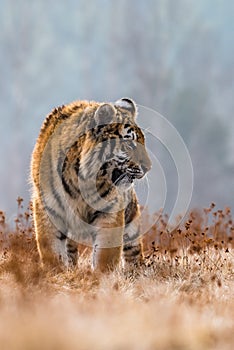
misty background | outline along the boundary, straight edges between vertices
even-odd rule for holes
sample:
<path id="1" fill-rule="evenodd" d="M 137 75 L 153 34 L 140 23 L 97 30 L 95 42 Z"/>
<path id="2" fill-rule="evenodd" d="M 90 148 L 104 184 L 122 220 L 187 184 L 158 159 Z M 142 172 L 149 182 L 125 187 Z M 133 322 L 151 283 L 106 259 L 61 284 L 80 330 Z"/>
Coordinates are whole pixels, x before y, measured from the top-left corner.
<path id="1" fill-rule="evenodd" d="M 228 206 L 234 207 L 234 116 L 234 2 L 230 0 L 134 0 L 98 0 L 94 1 L 80 0 L 54 1 L 0 0 L 0 104 L 1 108 L 0 123 L 0 208 L 11 214 L 15 212 L 17 207 L 16 198 L 21 195 L 28 202 L 30 187 L 28 183 L 30 156 L 42 123 L 46 115 L 55 107 L 79 99 L 103 101 L 114 101 L 125 96 L 133 98 L 137 103 L 154 109 L 167 118 L 177 129 L 186 143 L 193 163 L 194 173 L 194 190 L 190 207 L 208 206 L 211 201 L 216 202 L 219 207 Z M 169 201 L 173 202 L 175 195 L 175 168 L 166 160 L 164 166 L 167 180 Z M 156 188 L 153 183 L 153 190 L 157 198 Z M 153 176 L 157 183 L 157 174 Z"/>

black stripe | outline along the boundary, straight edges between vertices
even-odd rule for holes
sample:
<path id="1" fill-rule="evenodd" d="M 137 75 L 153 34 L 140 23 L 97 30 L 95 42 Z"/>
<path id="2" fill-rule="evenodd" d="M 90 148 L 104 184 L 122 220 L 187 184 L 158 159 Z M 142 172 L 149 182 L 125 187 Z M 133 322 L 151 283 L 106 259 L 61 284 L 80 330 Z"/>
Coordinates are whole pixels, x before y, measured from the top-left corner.
<path id="1" fill-rule="evenodd" d="M 51 177 L 49 182 L 50 184 L 50 188 L 51 186 L 52 193 L 56 201 L 60 208 L 61 209 L 64 211 L 65 211 L 65 208 L 62 202 L 61 198 L 59 194 L 56 190 L 54 186 L 53 179 L 53 177 Z"/>
<path id="2" fill-rule="evenodd" d="M 92 204 L 95 205 L 100 201 L 101 194 L 100 197 L 98 195 L 97 198 L 94 200 L 92 200 Z M 116 197 L 115 199 L 111 200 L 111 204 L 110 207 L 111 207 L 115 204 L 116 204 L 118 200 L 117 199 Z M 107 208 L 110 208 L 108 207 L 110 206 L 106 207 Z M 109 188 L 112 189 L 112 187 Z M 105 209 L 106 208 L 103 209 L 104 211 Z"/>
<path id="3" fill-rule="evenodd" d="M 101 166 L 100 170 L 105 170 L 109 167 L 110 163 L 111 162 L 106 162 Z"/>
<path id="4" fill-rule="evenodd" d="M 67 163 L 67 157 L 66 157 L 63 164 L 62 170 L 62 174 L 61 178 L 63 187 L 66 193 L 68 193 L 71 198 L 76 198 L 76 197 L 75 193 L 72 192 L 70 184 L 66 181 L 64 174 Z"/>
<path id="5" fill-rule="evenodd" d="M 87 217 L 88 220 L 87 220 L 89 224 L 92 224 L 95 220 L 97 217 L 101 216 L 102 212 L 98 211 L 96 211 L 93 213 L 88 215 L 88 219 Z"/>
<path id="6" fill-rule="evenodd" d="M 64 153 L 60 151 L 59 159 L 57 165 L 57 172 L 59 173 L 65 192 L 67 192 L 72 198 L 76 198 L 76 194 L 74 193 L 78 192 L 79 194 L 79 191 L 74 185 L 70 179 L 70 181 L 65 179 L 64 173 L 66 169 L 68 162 L 68 158 Z M 79 173 L 79 177 L 83 178 L 82 177 L 79 172 L 80 167 L 80 160 L 78 156 L 74 165 L 74 169 L 77 175 Z M 79 139 L 73 143 L 69 150 L 69 152 L 73 149 L 78 148 L 78 144 L 80 141 L 80 139 Z"/>
<path id="7" fill-rule="evenodd" d="M 105 197 L 111 192 L 112 188 L 110 185 L 103 193 L 100 193 L 100 197 L 103 198 Z"/>
<path id="8" fill-rule="evenodd" d="M 105 124 L 101 125 L 99 125 L 95 127 L 94 132 L 97 136 L 99 134 L 103 131 L 104 127 L 105 129 L 107 125 Z"/>
<path id="9" fill-rule="evenodd" d="M 97 124 L 96 120 L 94 118 L 90 120 L 87 126 L 87 132 L 89 132 L 92 136 L 96 137 L 100 135 L 100 134 L 104 131 L 102 130 L 108 126 L 106 124 L 102 124 L 98 125 Z"/>
<path id="10" fill-rule="evenodd" d="M 71 243 L 71 240 L 68 240 L 66 247 L 69 249 L 70 248 L 72 248 L 77 245 L 75 243 Z"/>
<path id="11" fill-rule="evenodd" d="M 132 249 L 133 247 L 128 245 L 123 247 L 123 251 L 127 251 Z"/>
<path id="12" fill-rule="evenodd" d="M 55 235 L 57 236 L 55 237 L 62 241 L 66 239 L 67 237 L 65 234 L 60 231 L 58 232 L 60 236 Z"/>
<path id="13" fill-rule="evenodd" d="M 132 252 L 128 255 L 131 256 L 136 256 L 140 254 L 141 253 L 141 249 L 139 248 L 135 249 L 135 247 L 133 247 L 131 248 L 136 250 L 130 251 Z M 124 249 L 123 247 L 123 251 L 127 251 Z"/>
<path id="14" fill-rule="evenodd" d="M 107 174 L 107 170 L 109 167 L 111 162 L 106 162 L 101 166 L 100 171 L 102 174 L 102 176 L 105 176 Z"/>
<path id="15" fill-rule="evenodd" d="M 59 117 L 60 118 L 64 120 L 70 117 L 69 116 L 69 115 L 64 114 L 60 114 Z"/>
<path id="16" fill-rule="evenodd" d="M 71 191 L 70 187 L 66 181 L 63 175 L 62 178 L 62 182 L 64 189 L 66 192 L 67 193 L 71 196 L 69 197 L 75 198 L 75 196 L 73 192 Z"/>
<path id="17" fill-rule="evenodd" d="M 103 215 L 104 215 L 110 211 L 113 207 L 113 205 L 116 203 L 113 203 L 111 204 L 106 207 L 101 210 L 103 211 L 98 211 L 98 210 L 92 213 L 89 213 L 88 218 L 87 216 L 87 221 L 90 225 L 91 224 L 95 221 L 95 219 L 102 216 Z"/>
<path id="18" fill-rule="evenodd" d="M 94 192 L 93 193 L 89 193 L 89 196 L 92 197 L 98 193 L 98 196 L 95 196 L 95 200 L 93 197 L 92 202 L 92 204 L 95 205 L 100 201 L 100 197 L 103 198 L 102 196 L 104 196 L 102 195 L 106 196 L 105 193 L 105 192 L 110 191 L 112 190 L 112 186 L 109 186 L 109 190 L 105 191 L 103 195 L 99 192 L 101 192 L 100 189 L 101 188 L 96 188 Z M 106 182 L 103 183 L 103 185 L 106 185 L 107 183 L 107 179 Z M 102 185 L 101 187 L 103 187 Z M 112 202 L 113 204 L 113 201 Z"/>
<path id="19" fill-rule="evenodd" d="M 67 246 L 67 251 L 70 255 L 71 254 L 77 253 L 77 248 L 73 247 L 68 248 Z"/>
<path id="20" fill-rule="evenodd" d="M 107 170 L 105 169 L 100 169 L 100 170 L 102 177 L 106 175 L 107 174 Z"/>
<path id="21" fill-rule="evenodd" d="M 97 190 L 98 192 L 102 189 L 105 184 L 106 186 L 106 180 L 103 180 L 99 186 L 98 186 Z M 95 193 L 96 193 L 96 192 L 95 191 Z"/>
<path id="22" fill-rule="evenodd" d="M 52 150 L 51 143 L 48 152 L 48 159 L 50 172 L 49 183 L 53 196 L 57 203 L 61 210 L 62 209 L 64 212 L 65 208 L 63 204 L 62 200 L 59 194 L 55 188 L 53 180 L 54 180 L 53 176 L 54 172 L 52 161 Z"/>
<path id="23" fill-rule="evenodd" d="M 125 224 L 129 224 L 134 218 L 135 217 L 138 210 L 137 211 L 138 207 L 137 209 L 137 204 L 136 200 L 133 199 L 127 206 L 125 210 Z"/>
<path id="24" fill-rule="evenodd" d="M 48 213 L 54 217 L 58 218 L 59 219 L 64 223 L 64 220 L 62 216 L 53 209 L 50 207 L 49 208 L 46 204 L 45 209 L 47 212 L 48 210 Z"/>
<path id="25" fill-rule="evenodd" d="M 74 163 L 74 168 L 76 172 L 77 176 L 78 175 L 80 166 L 80 160 L 78 157 L 75 164 Z"/>
<path id="26" fill-rule="evenodd" d="M 57 162 L 57 172 L 60 178 L 61 178 L 62 174 L 62 170 L 63 162 L 65 158 L 65 156 L 64 152 L 60 150 L 59 153 L 58 159 Z"/>
<path id="27" fill-rule="evenodd" d="M 122 138 L 122 135 L 120 134 L 118 129 L 114 131 L 113 134 L 119 136 L 119 138 Z"/>

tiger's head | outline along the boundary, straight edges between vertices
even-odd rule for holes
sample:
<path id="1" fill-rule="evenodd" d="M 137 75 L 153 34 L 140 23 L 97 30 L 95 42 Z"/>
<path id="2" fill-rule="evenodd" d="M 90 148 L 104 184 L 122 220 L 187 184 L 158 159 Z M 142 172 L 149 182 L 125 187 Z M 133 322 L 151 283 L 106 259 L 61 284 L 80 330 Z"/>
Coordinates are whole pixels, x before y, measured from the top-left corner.
<path id="1" fill-rule="evenodd" d="M 145 147 L 145 141 L 143 132 L 136 122 L 137 109 L 135 104 L 131 99 L 123 98 L 113 104 L 105 103 L 99 106 L 94 115 L 91 135 L 95 145 L 93 153 L 89 154 L 85 163 L 86 169 L 89 163 L 89 171 L 98 166 L 98 170 L 96 173 L 97 189 L 103 185 L 104 180 L 106 185 L 114 186 L 119 190 L 126 190 L 131 187 L 135 179 L 141 179 L 151 169 L 151 161 Z"/>

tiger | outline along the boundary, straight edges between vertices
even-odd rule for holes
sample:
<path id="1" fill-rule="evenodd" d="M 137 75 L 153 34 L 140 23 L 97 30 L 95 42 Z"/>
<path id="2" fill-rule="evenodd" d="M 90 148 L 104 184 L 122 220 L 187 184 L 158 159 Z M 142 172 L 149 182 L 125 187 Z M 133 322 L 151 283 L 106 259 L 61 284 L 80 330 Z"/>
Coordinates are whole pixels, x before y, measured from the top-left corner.
<path id="1" fill-rule="evenodd" d="M 142 129 L 137 125 L 136 118 L 138 113 L 136 104 L 131 98 L 122 98 L 114 103 L 89 101 L 77 101 L 55 108 L 46 118 L 43 123 L 32 154 L 31 161 L 32 201 L 34 226 L 38 251 L 42 264 L 50 264 L 54 266 L 60 262 L 68 267 L 75 267 L 78 262 L 78 243 L 92 246 L 92 270 L 106 271 L 116 268 L 123 264 L 140 264 L 144 258 L 140 228 L 140 208 L 134 185 L 135 180 L 143 178 L 151 168 L 152 164 L 145 145 L 145 138 Z"/>

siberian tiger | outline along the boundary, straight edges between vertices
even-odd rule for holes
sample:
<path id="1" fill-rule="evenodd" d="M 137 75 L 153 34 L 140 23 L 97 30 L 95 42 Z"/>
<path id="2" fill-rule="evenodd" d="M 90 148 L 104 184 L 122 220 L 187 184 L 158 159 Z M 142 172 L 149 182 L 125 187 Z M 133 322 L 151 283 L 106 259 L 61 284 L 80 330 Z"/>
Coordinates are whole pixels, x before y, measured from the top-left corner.
<path id="1" fill-rule="evenodd" d="M 142 246 L 140 234 L 139 219 L 140 212 L 137 198 L 133 185 L 134 180 L 142 178 L 151 168 L 151 162 L 146 150 L 143 132 L 136 122 L 137 107 L 131 99 L 123 98 L 114 103 L 102 103 L 83 101 L 77 101 L 62 107 L 55 108 L 44 121 L 33 152 L 31 162 L 31 175 L 33 186 L 33 213 L 38 250 L 43 263 L 55 263 L 61 259 L 66 266 L 76 265 L 78 257 L 78 242 L 93 245 L 92 261 L 93 268 L 103 270 L 113 268 L 119 265 L 122 255 L 125 262 L 130 263 L 138 263 L 143 259 Z"/>

